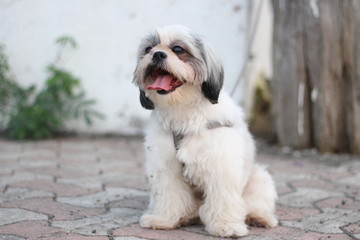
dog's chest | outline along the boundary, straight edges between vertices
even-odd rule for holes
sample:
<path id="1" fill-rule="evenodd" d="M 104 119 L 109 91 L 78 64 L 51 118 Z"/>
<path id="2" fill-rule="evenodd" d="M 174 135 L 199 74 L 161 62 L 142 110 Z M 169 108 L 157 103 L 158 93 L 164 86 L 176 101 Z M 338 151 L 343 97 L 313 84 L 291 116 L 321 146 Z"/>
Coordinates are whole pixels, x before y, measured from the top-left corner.
<path id="1" fill-rule="evenodd" d="M 196 188 L 202 189 L 205 184 L 204 178 L 205 172 L 199 165 L 200 164 L 192 163 L 186 163 L 188 164 L 182 163 L 182 174 L 187 182 L 192 185 L 198 187 Z"/>
<path id="2" fill-rule="evenodd" d="M 182 174 L 187 182 L 192 185 L 198 188 L 202 189 L 205 184 L 206 178 L 209 174 L 207 167 L 206 161 L 199 161 L 199 159 L 205 160 L 204 157 L 203 145 L 199 139 L 196 141 L 189 141 L 189 136 L 181 136 L 181 138 L 178 138 L 176 143 L 174 142 L 176 149 L 176 155 L 177 161 L 181 162 L 182 170 Z"/>
<path id="3" fill-rule="evenodd" d="M 210 121 L 205 124 L 204 130 L 199 133 L 187 134 L 176 134 L 173 130 L 173 141 L 176 152 L 176 157 L 178 161 L 182 164 L 182 174 L 187 181 L 191 184 L 196 186 L 202 189 L 210 175 L 210 171 L 209 167 L 214 160 L 212 154 L 214 147 L 211 140 L 216 134 L 216 130 L 222 128 L 229 129 L 233 127 L 233 123 L 222 123 L 215 121 Z"/>

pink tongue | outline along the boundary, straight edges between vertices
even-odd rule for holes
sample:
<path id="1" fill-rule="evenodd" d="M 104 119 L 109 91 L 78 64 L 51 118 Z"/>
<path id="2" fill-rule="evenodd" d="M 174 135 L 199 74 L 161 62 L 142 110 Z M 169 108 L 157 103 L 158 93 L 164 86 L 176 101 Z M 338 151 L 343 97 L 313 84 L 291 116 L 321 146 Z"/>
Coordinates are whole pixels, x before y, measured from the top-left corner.
<path id="1" fill-rule="evenodd" d="M 163 90 L 167 91 L 171 90 L 173 86 L 171 85 L 173 78 L 173 76 L 168 74 L 166 75 L 161 75 L 157 76 L 155 80 L 152 84 L 147 86 L 147 89 L 150 90 Z"/>

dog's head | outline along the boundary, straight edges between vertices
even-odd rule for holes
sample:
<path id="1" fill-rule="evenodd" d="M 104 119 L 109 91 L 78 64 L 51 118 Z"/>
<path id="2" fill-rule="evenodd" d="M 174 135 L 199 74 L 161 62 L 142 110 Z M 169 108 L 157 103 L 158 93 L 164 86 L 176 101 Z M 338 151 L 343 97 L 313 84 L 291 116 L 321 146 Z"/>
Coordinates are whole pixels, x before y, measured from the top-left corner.
<path id="1" fill-rule="evenodd" d="M 134 74 L 134 78 L 133 82 L 140 88 L 140 101 L 143 107 L 147 109 L 154 109 L 156 104 L 166 106 L 179 104 L 205 98 L 214 104 L 218 101 L 219 94 L 223 84 L 223 68 L 221 63 L 213 51 L 210 45 L 203 40 L 198 36 L 190 32 L 186 27 L 175 25 L 156 29 L 155 32 L 148 35 L 142 40 L 138 50 L 137 65 Z"/>

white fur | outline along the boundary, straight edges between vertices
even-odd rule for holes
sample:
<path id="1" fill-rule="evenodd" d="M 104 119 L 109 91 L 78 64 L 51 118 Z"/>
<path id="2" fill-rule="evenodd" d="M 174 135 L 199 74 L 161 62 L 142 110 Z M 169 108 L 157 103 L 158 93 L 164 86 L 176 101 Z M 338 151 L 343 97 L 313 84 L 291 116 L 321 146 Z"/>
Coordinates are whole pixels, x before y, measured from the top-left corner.
<path id="1" fill-rule="evenodd" d="M 145 147 L 147 160 L 146 168 L 151 188 L 150 204 L 147 211 L 140 219 L 140 226 L 157 229 L 171 229 L 190 222 L 198 216 L 205 225 L 207 231 L 214 235 L 226 237 L 235 236 L 244 236 L 248 233 L 246 221 L 268 227 L 273 227 L 277 225 L 277 220 L 274 214 L 276 200 L 277 196 L 272 178 L 263 166 L 254 163 L 255 151 L 255 145 L 245 123 L 242 111 L 226 93 L 221 92 L 217 104 L 213 104 L 204 97 L 200 89 L 201 81 L 196 84 L 186 83 L 173 92 L 166 95 L 160 95 L 153 91 L 144 90 L 149 97 L 155 104 L 146 134 Z M 180 134 L 184 135 L 176 151 L 174 143 L 173 134 Z M 208 124 L 214 122 L 221 124 L 217 127 L 209 129 Z M 203 195 L 202 200 L 194 193 L 200 191 Z M 173 31 L 169 36 L 165 32 L 166 39 L 173 37 Z M 172 67 L 177 67 L 171 64 L 172 60 L 167 63 Z M 138 87 L 145 82 L 137 82 Z M 134 81 L 145 81 L 143 78 Z M 147 65 L 143 62 L 137 65 Z M 179 35 L 185 34 L 180 30 Z"/>
<path id="2" fill-rule="evenodd" d="M 141 219 L 141 226 L 159 229 L 169 229 L 177 227 L 195 217 L 199 214 L 206 227 L 206 230 L 215 235 L 222 236 L 244 236 L 247 232 L 245 221 L 247 216 L 268 227 L 274 227 L 277 223 L 274 213 L 276 194 L 274 184 L 270 176 L 263 167 L 254 163 L 255 146 L 243 120 L 241 111 L 231 100 L 227 95 L 221 93 L 218 105 L 212 105 L 205 100 L 197 105 L 180 108 L 170 108 L 166 110 L 155 110 L 152 115 L 146 138 L 147 170 L 151 187 L 151 199 L 148 211 Z M 206 130 L 206 122 L 215 120 L 219 122 L 229 121 L 234 123 L 234 127 L 224 127 Z M 187 132 L 177 152 L 174 147 L 172 131 Z M 204 203 L 200 203 L 193 196 L 191 184 L 204 191 L 205 199 Z M 181 163 L 185 163 L 184 170 Z"/>

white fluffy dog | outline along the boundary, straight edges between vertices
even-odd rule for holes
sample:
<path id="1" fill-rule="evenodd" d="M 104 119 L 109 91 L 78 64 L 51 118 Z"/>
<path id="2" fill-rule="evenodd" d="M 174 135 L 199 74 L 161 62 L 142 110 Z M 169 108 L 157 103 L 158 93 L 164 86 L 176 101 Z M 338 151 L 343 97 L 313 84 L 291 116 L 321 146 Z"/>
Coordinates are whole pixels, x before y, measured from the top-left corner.
<path id="1" fill-rule="evenodd" d="M 209 45 L 197 35 L 193 34 L 185 27 L 176 25 L 159 28 L 142 40 L 138 53 L 138 61 L 134 74 L 134 82 L 140 89 L 140 100 L 143 107 L 153 110 L 151 116 L 145 142 L 147 161 L 147 172 L 151 188 L 151 195 L 148 210 L 140 219 L 140 226 L 155 229 L 172 229 L 191 222 L 200 217 L 208 232 L 214 235 L 226 237 L 247 235 L 247 223 L 270 227 L 276 226 L 278 222 L 274 214 L 275 202 L 277 196 L 273 180 L 264 167 L 254 163 L 255 148 L 253 140 L 244 121 L 241 109 L 224 93 L 220 93 L 223 83 L 223 66 Z"/>

